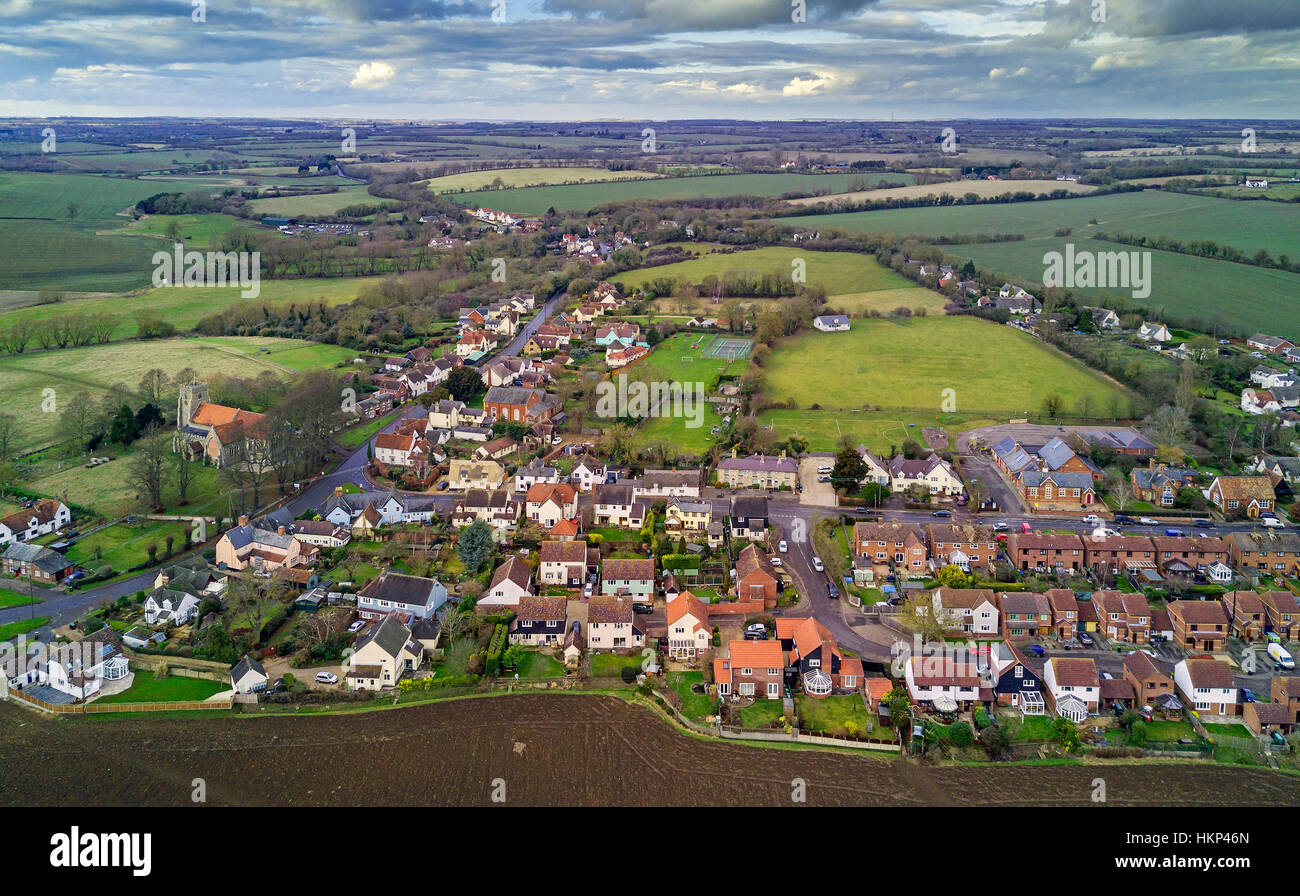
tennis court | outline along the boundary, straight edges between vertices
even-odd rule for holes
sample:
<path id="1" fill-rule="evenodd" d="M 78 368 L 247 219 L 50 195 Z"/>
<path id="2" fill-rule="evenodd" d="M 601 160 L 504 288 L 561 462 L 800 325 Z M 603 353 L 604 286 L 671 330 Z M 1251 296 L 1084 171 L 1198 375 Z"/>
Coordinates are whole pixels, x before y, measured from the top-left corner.
<path id="1" fill-rule="evenodd" d="M 753 340 L 748 339 L 725 337 L 719 337 L 702 352 L 705 357 L 733 360 L 747 358 L 752 349 Z"/>

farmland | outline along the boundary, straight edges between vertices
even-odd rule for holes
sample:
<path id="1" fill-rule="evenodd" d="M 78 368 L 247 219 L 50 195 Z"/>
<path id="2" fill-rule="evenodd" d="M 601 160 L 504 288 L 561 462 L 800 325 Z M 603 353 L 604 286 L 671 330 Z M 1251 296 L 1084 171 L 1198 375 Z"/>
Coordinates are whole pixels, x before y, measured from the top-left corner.
<path id="1" fill-rule="evenodd" d="M 586 167 L 528 167 L 481 170 L 443 176 L 424 182 L 431 191 L 436 193 L 469 192 L 498 188 L 493 185 L 500 180 L 502 188 L 514 188 L 547 185 L 635 180 L 659 177 L 656 173 L 634 170 L 614 171 L 602 168 Z"/>
<path id="2" fill-rule="evenodd" d="M 949 182 L 894 187 L 795 199 L 790 202 L 796 205 L 828 205 L 838 202 L 854 202 L 896 199 L 909 199 L 946 194 L 956 196 L 965 196 L 970 193 L 980 197 L 992 197 L 1011 193 L 1026 192 L 1044 194 L 1063 189 L 1072 193 L 1085 193 L 1094 191 L 1096 187 L 1077 183 L 1038 179 L 1034 180 L 960 180 Z"/>
<path id="3" fill-rule="evenodd" d="M 792 174 L 742 174 L 658 179 L 629 182 L 538 187 L 473 192 L 455 195 L 455 200 L 465 205 L 483 205 L 519 214 L 544 215 L 551 206 L 560 211 L 584 210 L 609 203 L 647 199 L 666 200 L 747 195 L 776 197 L 785 193 L 844 192 L 854 179 L 865 179 L 869 184 L 884 180 L 897 183 L 910 183 L 911 175 L 876 173 L 861 175 L 837 174 Z"/>
<path id="4" fill-rule="evenodd" d="M 848 333 L 804 332 L 777 345 L 767 363 L 765 395 L 776 401 L 793 400 L 799 408 L 842 408 L 870 406 L 943 409 L 945 388 L 955 390 L 955 411 L 999 417 L 1038 411 L 1043 397 L 1051 391 L 1060 395 L 1071 410 L 1085 393 L 1093 398 L 1093 415 L 1104 415 L 1112 399 L 1125 402 L 1127 394 L 1117 386 L 1014 329 L 969 317 L 931 317 L 856 321 Z"/>
<path id="5" fill-rule="evenodd" d="M 189 366 L 201 376 L 235 372 L 252 378 L 265 369 L 281 374 L 292 371 L 318 369 L 352 357 L 353 353 L 335 346 L 314 345 L 299 340 L 231 337 L 203 339 L 174 339 L 143 344 L 130 342 L 32 353 L 0 358 L 0 404 L 25 423 L 15 447 L 20 451 L 34 450 L 57 441 L 59 406 L 78 392 L 87 391 L 95 401 L 121 383 L 133 390 L 146 370 L 157 367 L 171 375 Z"/>
<path id="6" fill-rule="evenodd" d="M 344 208 L 355 205 L 392 206 L 392 202 L 375 197 L 368 193 L 364 185 L 356 186 L 340 187 L 336 192 L 310 193 L 301 195 L 261 198 L 251 201 L 248 205 L 260 215 L 283 216 L 305 218 L 334 215 Z"/>
<path id="7" fill-rule="evenodd" d="M 49 718 L 0 703 L 0 752 L 9 758 L 0 791 L 5 805 L 190 805 L 193 768 L 202 767 L 211 805 L 491 805 L 493 777 L 507 779 L 511 805 L 789 805 L 791 779 L 807 781 L 807 804 L 856 806 L 951 805 L 1091 805 L 1096 768 L 1085 765 L 919 766 L 842 752 L 764 749 L 683 736 L 647 710 L 611 697 L 533 694 L 444 702 L 374 713 L 249 719 L 224 713 L 194 717 Z M 1106 768 L 1110 804 L 1174 806 L 1240 804 L 1294 805 L 1300 798 L 1300 779 L 1275 772 L 1199 763 L 1160 766 L 1160 787 L 1152 788 L 1150 767 L 1117 764 Z M 103 768 L 131 768 L 131 774 L 86 775 L 85 756 L 92 750 Z M 64 750 L 46 748 L 57 725 Z M 360 749 L 368 761 L 352 762 Z"/>

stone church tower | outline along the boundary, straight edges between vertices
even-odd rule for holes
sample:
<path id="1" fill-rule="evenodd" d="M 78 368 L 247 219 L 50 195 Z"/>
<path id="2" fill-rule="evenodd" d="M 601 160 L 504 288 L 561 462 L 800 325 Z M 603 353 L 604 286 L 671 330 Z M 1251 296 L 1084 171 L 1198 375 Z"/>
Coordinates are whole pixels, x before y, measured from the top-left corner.
<path id="1" fill-rule="evenodd" d="M 181 387 L 179 391 L 178 404 L 176 419 L 178 429 L 182 429 L 189 423 L 200 406 L 210 401 L 208 388 L 205 383 L 197 382 L 192 382 Z"/>

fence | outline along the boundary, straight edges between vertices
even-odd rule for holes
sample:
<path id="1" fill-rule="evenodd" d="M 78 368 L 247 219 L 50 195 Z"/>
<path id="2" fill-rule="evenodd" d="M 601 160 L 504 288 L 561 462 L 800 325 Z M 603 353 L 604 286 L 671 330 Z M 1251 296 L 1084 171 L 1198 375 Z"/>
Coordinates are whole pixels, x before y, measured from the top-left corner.
<path id="1" fill-rule="evenodd" d="M 232 704 L 231 700 L 219 701 L 189 701 L 130 703 L 52 704 L 23 692 L 11 690 L 9 694 L 10 698 L 18 699 L 44 711 L 56 714 L 87 714 L 133 712 L 210 710 L 231 710 Z"/>

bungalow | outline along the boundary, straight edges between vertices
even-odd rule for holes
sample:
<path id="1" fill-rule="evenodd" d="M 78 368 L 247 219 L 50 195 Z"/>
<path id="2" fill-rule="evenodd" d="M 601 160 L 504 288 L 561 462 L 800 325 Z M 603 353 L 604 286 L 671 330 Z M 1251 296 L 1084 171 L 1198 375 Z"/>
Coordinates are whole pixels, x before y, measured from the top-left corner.
<path id="1" fill-rule="evenodd" d="M 634 603 L 650 604 L 654 602 L 655 564 L 653 559 L 610 559 L 605 560 L 602 567 L 600 594 L 605 595 L 629 596 Z"/>
<path id="2" fill-rule="evenodd" d="M 841 332 L 850 330 L 850 322 L 848 317 L 844 315 L 822 315 L 814 318 L 813 323 L 815 329 L 826 332 Z"/>
<path id="3" fill-rule="evenodd" d="M 411 629 L 395 614 L 388 614 L 360 635 L 353 653 L 347 660 L 346 685 L 349 690 L 379 690 L 396 686 L 403 676 L 417 669 L 423 655 L 423 645 L 413 638 Z"/>
<path id="4" fill-rule="evenodd" d="M 1247 345 L 1255 350 L 1271 354 L 1284 353 L 1287 349 L 1294 348 L 1295 344 L 1289 340 L 1260 333 L 1256 333 L 1247 338 Z"/>
<path id="5" fill-rule="evenodd" d="M 1159 343 L 1166 343 L 1171 341 L 1172 337 L 1167 326 L 1161 323 L 1143 322 L 1140 327 L 1138 333 L 1139 338 L 1145 341 L 1153 341 Z"/>
<path id="6" fill-rule="evenodd" d="M 1097 713 L 1100 707 L 1101 693 L 1101 683 L 1094 660 L 1090 658 L 1070 658 L 1052 657 L 1045 662 L 1043 677 L 1048 707 L 1056 714 L 1078 723 L 1083 722 L 1088 715 Z"/>
<path id="7" fill-rule="evenodd" d="M 728 646 L 728 656 L 714 659 L 714 678 L 719 697 L 760 697 L 774 700 L 780 698 L 782 693 L 785 658 L 781 645 L 778 641 L 742 641 L 731 641 Z"/>
<path id="8" fill-rule="evenodd" d="M 598 560 L 598 552 L 591 550 L 585 541 L 543 541 L 539 548 L 540 561 L 537 576 L 538 582 L 547 585 L 560 585 L 570 587 L 581 587 L 589 569 L 593 568 Z"/>
<path id="9" fill-rule="evenodd" d="M 479 446 L 474 450 L 473 455 L 476 459 L 485 460 L 499 460 L 512 454 L 518 450 L 519 443 L 514 439 L 508 436 L 503 436 L 487 442 Z"/>
<path id="10" fill-rule="evenodd" d="M 633 600 L 628 596 L 616 594 L 600 594 L 592 597 L 588 602 L 588 620 L 587 637 L 589 650 L 620 650 L 640 648 L 645 644 L 645 632 L 633 609 Z"/>
<path id="11" fill-rule="evenodd" d="M 477 601 L 477 606 L 492 607 L 517 607 L 523 598 L 532 595 L 532 570 L 527 561 L 517 554 L 512 554 L 497 567 L 488 588 Z"/>
<path id="12" fill-rule="evenodd" d="M 63 581 L 75 568 L 75 564 L 56 551 L 38 545 L 12 542 L 0 557 L 0 570 L 7 576 L 17 578 L 25 578 L 34 582 L 53 584 Z"/>
<path id="13" fill-rule="evenodd" d="M 232 688 L 236 694 L 255 694 L 263 691 L 267 688 L 268 677 L 262 664 L 250 655 L 246 655 L 231 669 L 231 682 Z"/>
<path id="14" fill-rule="evenodd" d="M 516 615 L 509 628 L 509 641 L 513 644 L 521 644 L 532 647 L 558 646 L 565 635 L 568 602 L 565 598 L 525 595 L 519 599 Z"/>
<path id="15" fill-rule="evenodd" d="M 708 606 L 688 591 L 683 591 L 667 603 L 668 656 L 679 659 L 693 659 L 697 654 L 708 650 L 712 645 L 712 632 L 708 623 L 709 615 Z"/>
<path id="16" fill-rule="evenodd" d="M 1238 703 L 1239 692 L 1232 667 L 1226 662 L 1206 656 L 1193 656 L 1180 661 L 1174 668 L 1174 681 L 1179 695 L 1185 704 L 1195 709 L 1198 713 L 1222 716 L 1234 716 L 1239 714 Z"/>
<path id="17" fill-rule="evenodd" d="M 413 576 L 385 570 L 357 593 L 357 612 L 364 619 L 374 619 L 396 613 L 419 618 L 430 618 L 447 600 L 447 589 L 438 579 Z"/>

